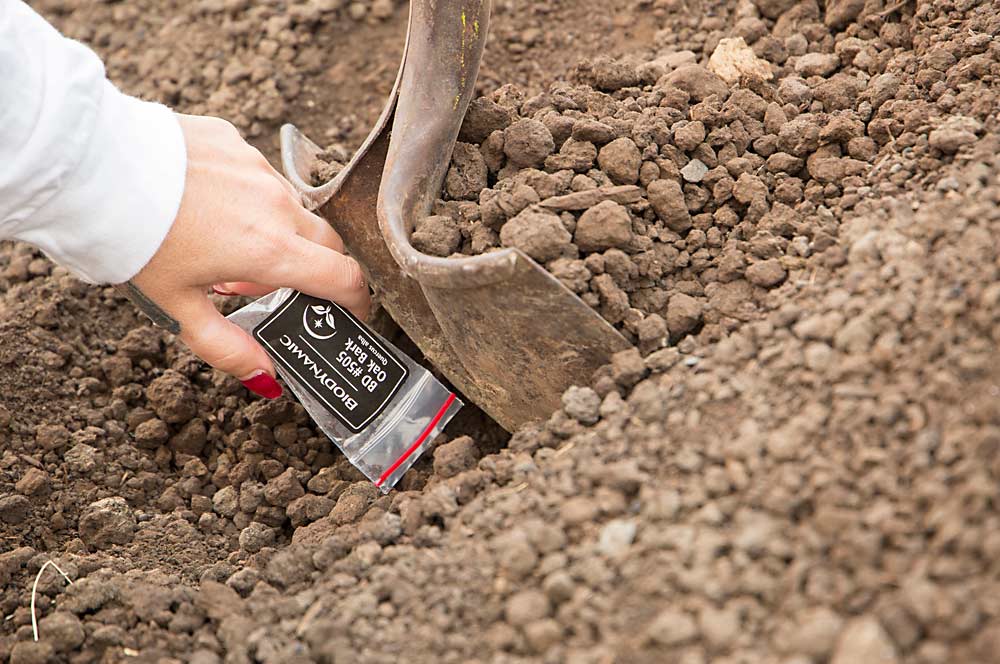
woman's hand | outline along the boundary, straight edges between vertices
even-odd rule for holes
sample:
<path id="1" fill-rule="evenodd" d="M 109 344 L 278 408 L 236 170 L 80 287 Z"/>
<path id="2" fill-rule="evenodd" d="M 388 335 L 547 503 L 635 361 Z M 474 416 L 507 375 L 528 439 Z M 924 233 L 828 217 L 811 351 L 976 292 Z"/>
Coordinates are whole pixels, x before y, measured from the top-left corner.
<path id="1" fill-rule="evenodd" d="M 272 168 L 260 152 L 246 143 L 232 125 L 220 119 L 181 115 L 180 120 L 187 146 L 188 161 L 185 188 L 178 216 L 154 258 L 124 287 L 134 302 L 158 324 L 178 334 L 191 350 L 212 366 L 234 376 L 259 395 L 274 399 L 281 394 L 269 356 L 247 333 L 221 316 L 206 295 L 211 288 L 222 294 L 263 295 L 279 287 L 288 287 L 339 303 L 364 320 L 371 301 L 359 263 L 343 254 L 343 241 L 325 221 L 304 209 L 294 188 Z"/>

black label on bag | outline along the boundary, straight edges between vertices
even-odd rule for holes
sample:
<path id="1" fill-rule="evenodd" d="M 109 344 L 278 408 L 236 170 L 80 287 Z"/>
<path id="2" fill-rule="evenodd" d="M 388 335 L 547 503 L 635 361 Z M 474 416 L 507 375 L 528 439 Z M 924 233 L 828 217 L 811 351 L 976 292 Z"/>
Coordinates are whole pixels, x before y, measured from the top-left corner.
<path id="1" fill-rule="evenodd" d="M 408 370 L 381 341 L 350 313 L 335 303 L 295 292 L 272 314 L 253 330 L 253 335 L 281 367 L 288 372 L 353 433 L 359 433 L 386 408 L 407 378 Z"/>

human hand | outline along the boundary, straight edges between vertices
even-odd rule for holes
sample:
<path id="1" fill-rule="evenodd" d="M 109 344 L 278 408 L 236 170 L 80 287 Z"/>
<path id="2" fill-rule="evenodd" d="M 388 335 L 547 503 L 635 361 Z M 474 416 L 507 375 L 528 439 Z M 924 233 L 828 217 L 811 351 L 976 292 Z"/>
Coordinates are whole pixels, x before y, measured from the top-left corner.
<path id="1" fill-rule="evenodd" d="M 282 394 L 270 359 L 260 345 L 243 330 L 223 317 L 206 296 L 210 288 L 222 294 L 261 296 L 282 286 L 339 303 L 363 320 L 367 315 L 371 300 L 359 263 L 343 254 L 343 241 L 327 222 L 304 209 L 294 188 L 270 165 L 260 152 L 246 143 L 231 124 L 216 118 L 179 115 L 188 155 L 185 189 L 178 214 L 162 245 L 147 265 L 123 288 L 129 296 L 155 323 L 172 331 L 209 365 L 237 377 L 249 390 L 271 399 Z"/>

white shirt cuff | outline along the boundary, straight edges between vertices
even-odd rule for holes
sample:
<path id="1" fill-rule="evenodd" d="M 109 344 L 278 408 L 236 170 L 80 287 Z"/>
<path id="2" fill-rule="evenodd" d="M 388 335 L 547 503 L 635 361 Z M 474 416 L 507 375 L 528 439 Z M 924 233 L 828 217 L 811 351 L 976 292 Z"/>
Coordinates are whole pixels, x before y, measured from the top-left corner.
<path id="1" fill-rule="evenodd" d="M 57 192 L 37 213 L 44 221 L 18 233 L 18 239 L 34 244 L 84 279 L 96 283 L 120 283 L 131 279 L 155 254 L 176 218 L 184 190 L 187 157 L 184 137 L 176 116 L 168 107 L 126 96 L 105 80 L 94 127 L 82 159 Z"/>

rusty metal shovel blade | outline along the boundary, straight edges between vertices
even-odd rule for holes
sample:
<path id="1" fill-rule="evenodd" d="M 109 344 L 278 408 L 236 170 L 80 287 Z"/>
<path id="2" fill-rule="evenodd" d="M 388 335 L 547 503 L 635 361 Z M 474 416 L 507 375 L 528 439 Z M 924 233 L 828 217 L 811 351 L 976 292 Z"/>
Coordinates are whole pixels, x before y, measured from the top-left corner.
<path id="1" fill-rule="evenodd" d="M 631 347 L 628 341 L 584 302 L 519 249 L 510 248 L 474 257 L 442 258 L 425 255 L 414 248 L 409 238 L 418 220 L 430 214 L 445 177 L 459 130 L 474 90 L 490 17 L 491 0 L 411 0 L 407 40 L 402 66 L 388 102 L 375 128 L 347 167 L 332 181 L 316 188 L 308 182 L 319 148 L 289 124 L 282 128 L 282 155 L 286 174 L 301 193 L 307 206 L 323 215 L 342 236 L 348 249 L 365 268 L 387 311 L 433 364 L 460 390 L 508 430 L 550 415 L 559 405 L 561 393 L 572 384 L 585 384 L 613 353 Z"/>

